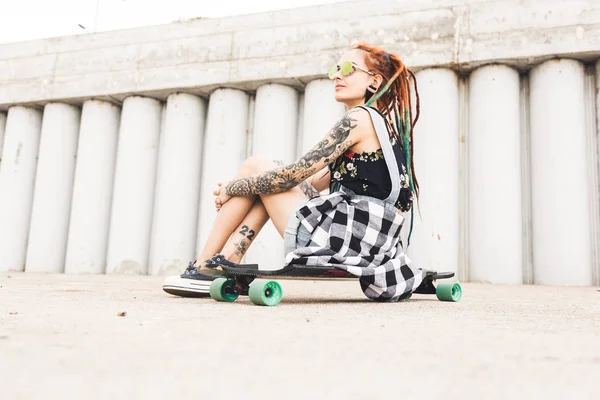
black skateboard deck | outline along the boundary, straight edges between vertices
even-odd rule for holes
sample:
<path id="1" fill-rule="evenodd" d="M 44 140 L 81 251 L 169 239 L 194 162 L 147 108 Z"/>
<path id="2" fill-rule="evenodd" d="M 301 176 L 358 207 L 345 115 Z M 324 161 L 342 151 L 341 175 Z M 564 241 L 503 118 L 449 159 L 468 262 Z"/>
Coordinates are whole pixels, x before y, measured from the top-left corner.
<path id="1" fill-rule="evenodd" d="M 248 295 L 253 303 L 260 305 L 277 305 L 281 299 L 282 293 L 280 285 L 274 281 L 269 281 L 265 283 L 253 283 L 254 279 L 301 280 L 319 280 L 355 279 L 359 278 L 343 270 L 329 267 L 323 268 L 298 265 L 290 265 L 278 270 L 260 270 L 258 264 L 233 264 L 219 254 L 206 261 L 208 266 L 214 266 L 215 269 L 204 272 L 217 278 L 210 286 L 210 296 L 219 301 L 234 301 L 240 295 Z M 459 301 L 462 294 L 462 289 L 458 283 L 446 283 L 438 285 L 433 285 L 436 280 L 453 278 L 455 274 L 450 272 L 425 271 L 425 276 L 421 284 L 413 293 L 426 294 L 435 294 L 441 301 Z M 409 293 L 401 299 L 411 298 Z"/>
<path id="2" fill-rule="evenodd" d="M 212 273 L 207 271 L 206 273 L 217 277 L 235 278 L 238 277 L 246 277 L 278 279 L 306 279 L 310 280 L 331 279 L 358 279 L 358 277 L 340 269 L 327 267 L 323 268 L 319 267 L 309 267 L 301 265 L 292 265 L 276 270 L 269 270 L 259 269 L 259 264 L 232 264 L 219 254 L 207 261 L 207 264 L 217 266 L 222 270 L 215 269 Z M 434 280 L 452 278 L 455 274 L 452 272 L 447 272 L 427 271 L 424 279 Z"/>

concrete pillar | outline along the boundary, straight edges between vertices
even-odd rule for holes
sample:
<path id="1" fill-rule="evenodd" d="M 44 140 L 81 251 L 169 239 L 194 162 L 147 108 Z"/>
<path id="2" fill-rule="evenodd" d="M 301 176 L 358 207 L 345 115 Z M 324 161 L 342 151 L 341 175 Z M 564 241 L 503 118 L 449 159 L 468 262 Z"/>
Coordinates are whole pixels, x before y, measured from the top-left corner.
<path id="1" fill-rule="evenodd" d="M 36 180 L 26 261 L 26 271 L 31 272 L 50 272 L 54 273 L 63 272 L 64 266 L 72 195 L 73 183 L 80 118 L 80 108 L 60 103 L 49 103 L 44 107 Z"/>
<path id="2" fill-rule="evenodd" d="M 298 120 L 299 100 L 298 92 L 293 88 L 278 84 L 267 84 L 257 88 L 253 132 L 252 154 L 274 160 L 281 160 L 285 163 L 290 163 L 296 161 L 296 151 Z M 259 264 L 261 268 L 270 270 L 282 268 L 285 257 L 283 250 L 283 240 L 270 220 L 254 241 L 247 253 L 247 262 Z"/>
<path id="3" fill-rule="evenodd" d="M 523 280 L 523 253 L 521 177 L 520 90 L 520 79 L 518 71 L 505 66 L 496 65 L 480 68 L 472 73 L 469 80 L 469 127 L 467 140 L 468 144 L 468 242 L 469 276 L 471 280 L 510 284 L 520 284 Z"/>
<path id="4" fill-rule="evenodd" d="M 2 152 L 4 140 L 5 131 L 6 123 L 6 114 L 2 113 L 0 113 L 0 162 L 1 164 L 2 156 Z"/>
<path id="5" fill-rule="evenodd" d="M 301 147 L 298 156 L 303 155 L 320 141 L 343 115 L 345 111 L 345 106 L 335 101 L 334 94 L 335 94 L 333 81 L 326 79 L 320 79 L 309 82 L 306 86 L 304 96 L 304 100 Z"/>
<path id="6" fill-rule="evenodd" d="M 298 92 L 294 88 L 279 84 L 266 84 L 257 89 L 253 133 L 252 154 L 272 159 L 280 159 L 286 162 L 296 161 L 296 148 L 299 100 Z"/>
<path id="7" fill-rule="evenodd" d="M 246 152 L 248 124 L 249 96 L 242 91 L 234 89 L 218 89 L 211 94 L 208 109 L 204 149 L 200 196 L 198 235 L 196 254 L 200 252 L 208 238 L 209 232 L 216 215 L 213 192 L 216 187 L 217 182 L 234 179 L 240 165 L 246 159 Z"/>
<path id="8" fill-rule="evenodd" d="M 596 129 L 588 133 L 589 153 L 592 182 L 592 187 L 600 187 L 600 60 L 595 65 L 595 79 L 588 79 L 588 86 L 591 82 L 595 82 L 595 87 L 588 87 L 588 94 L 587 103 L 592 106 L 591 112 L 588 112 L 588 124 L 593 126 L 595 124 Z M 593 278 L 595 285 L 600 286 L 600 192 L 596 191 L 592 191 L 592 202 L 591 209 L 593 217 L 592 232 L 591 236 L 593 249 Z"/>
<path id="9" fill-rule="evenodd" d="M 40 110 L 19 106 L 9 108 L 6 125 L 6 132 L 0 168 L 0 271 L 23 271 L 25 266 L 26 250 L 30 224 L 38 153 L 42 120 L 42 114 Z"/>
<path id="10" fill-rule="evenodd" d="M 148 270 L 148 260 L 156 176 L 156 167 L 161 120 L 161 103 L 153 99 L 133 96 L 127 98 L 123 104 L 115 171 L 114 189 L 107 257 L 107 273 L 138 274 L 146 274 Z"/>
<path id="11" fill-rule="evenodd" d="M 298 116 L 297 133 L 296 138 L 297 136 L 296 147 L 296 160 L 300 157 L 303 136 L 304 126 L 304 119 L 305 97 L 304 93 L 299 93 L 298 98 L 299 107 L 298 108 Z"/>
<path id="12" fill-rule="evenodd" d="M 95 274 L 104 273 L 106 266 L 106 257 L 116 154 L 120 115 L 120 107 L 104 101 L 90 100 L 83 104 L 79 136 L 77 158 L 74 180 L 73 196 L 65 265 L 65 272 L 81 274 L 86 273 Z"/>
<path id="13" fill-rule="evenodd" d="M 414 228 L 410 246 L 407 251 L 416 267 L 433 270 L 458 272 L 459 264 L 459 104 L 459 92 L 457 75 L 452 71 L 444 69 L 425 69 L 416 74 L 422 107 L 421 114 L 414 133 L 415 172 L 420 185 L 420 216 L 417 207 L 414 211 Z"/>
<path id="14" fill-rule="evenodd" d="M 193 260 L 195 255 L 201 171 L 202 149 L 206 115 L 206 102 L 199 97 L 188 94 L 171 94 L 167 100 L 164 127 L 161 135 L 158 159 L 158 168 L 150 256 L 150 273 L 154 275 L 170 275 L 183 273 L 189 261 Z"/>
<path id="15" fill-rule="evenodd" d="M 592 281 L 592 245 L 591 236 L 593 223 L 590 200 L 592 191 L 598 189 L 591 185 L 590 162 L 586 140 L 585 81 L 584 66 L 579 62 L 571 60 L 551 60 L 531 70 L 530 89 L 531 143 L 532 229 L 534 282 L 540 284 L 573 285 L 590 285 Z"/>

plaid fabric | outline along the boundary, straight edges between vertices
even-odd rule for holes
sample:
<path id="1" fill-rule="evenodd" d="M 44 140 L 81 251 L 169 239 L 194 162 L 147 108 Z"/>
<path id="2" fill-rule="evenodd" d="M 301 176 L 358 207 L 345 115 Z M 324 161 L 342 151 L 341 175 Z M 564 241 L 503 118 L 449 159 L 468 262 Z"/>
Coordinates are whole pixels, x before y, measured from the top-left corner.
<path id="1" fill-rule="evenodd" d="M 380 200 L 364 196 L 351 195 L 342 191 L 337 192 L 313 198 L 297 211 L 296 217 L 310 235 L 296 237 L 296 250 L 286 255 L 286 265 L 298 265 L 339 268 L 359 277 L 362 290 L 368 298 L 380 301 L 395 301 L 405 298 L 420 285 L 426 272 L 412 267 L 410 259 L 404 254 L 400 237 L 400 233 L 404 219 L 395 207 Z"/>

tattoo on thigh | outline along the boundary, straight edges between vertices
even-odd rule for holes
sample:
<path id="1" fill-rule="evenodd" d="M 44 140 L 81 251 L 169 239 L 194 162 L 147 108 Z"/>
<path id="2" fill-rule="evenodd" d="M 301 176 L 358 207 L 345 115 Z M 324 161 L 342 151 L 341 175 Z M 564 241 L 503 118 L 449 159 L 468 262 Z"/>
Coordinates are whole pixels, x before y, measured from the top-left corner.
<path id="1" fill-rule="evenodd" d="M 307 197 L 311 199 L 317 196 L 319 196 L 319 192 L 310 184 L 306 181 L 303 181 L 299 186 L 302 191 Z"/>
<path id="2" fill-rule="evenodd" d="M 246 236 L 248 240 L 252 240 L 253 239 L 255 235 L 255 231 L 250 229 L 247 225 L 243 225 L 242 228 L 239 233 L 244 236 Z"/>

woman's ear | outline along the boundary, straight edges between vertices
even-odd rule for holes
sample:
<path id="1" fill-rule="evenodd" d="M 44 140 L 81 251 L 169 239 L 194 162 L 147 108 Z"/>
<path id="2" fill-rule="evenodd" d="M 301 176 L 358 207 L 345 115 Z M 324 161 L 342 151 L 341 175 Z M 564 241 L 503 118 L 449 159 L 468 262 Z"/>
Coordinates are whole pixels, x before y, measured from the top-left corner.
<path id="1" fill-rule="evenodd" d="M 370 86 L 369 84 L 368 90 L 372 92 L 373 93 L 377 92 L 383 80 L 383 79 L 380 75 L 376 75 L 374 78 L 374 80 Z"/>
<path id="2" fill-rule="evenodd" d="M 382 84 L 383 78 L 383 77 L 379 74 L 374 77 L 374 81 L 372 85 L 373 86 L 378 90 Z"/>

